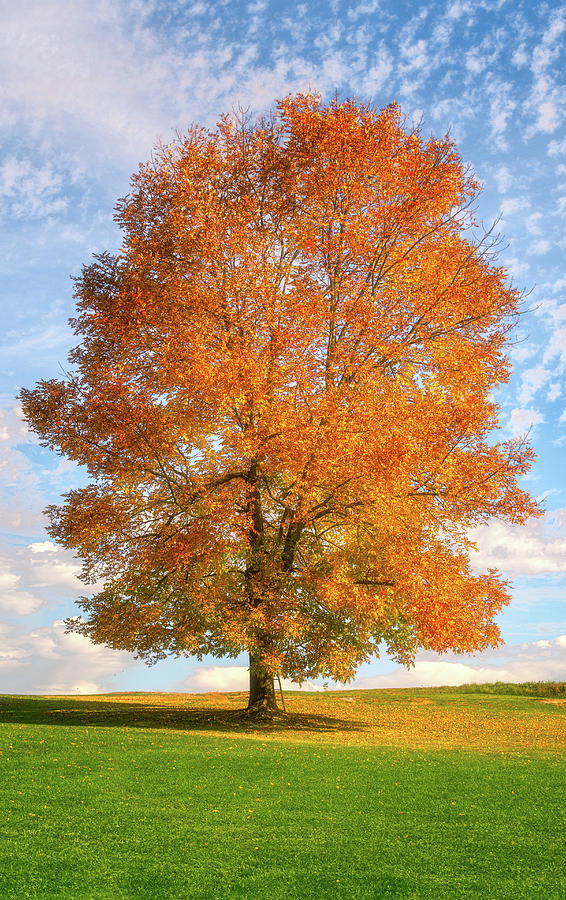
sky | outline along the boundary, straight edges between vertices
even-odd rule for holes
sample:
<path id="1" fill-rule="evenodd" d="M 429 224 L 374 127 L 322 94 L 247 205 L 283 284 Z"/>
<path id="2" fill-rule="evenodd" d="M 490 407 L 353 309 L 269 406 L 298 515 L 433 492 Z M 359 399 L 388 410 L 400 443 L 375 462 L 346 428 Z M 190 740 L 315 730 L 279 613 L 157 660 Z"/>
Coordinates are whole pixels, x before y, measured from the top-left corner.
<path id="1" fill-rule="evenodd" d="M 497 618 L 505 645 L 473 655 L 419 653 L 414 667 L 406 670 L 385 657 L 362 666 L 350 688 L 401 687 L 495 681 L 566 680 L 566 273 L 563 263 L 566 250 L 566 4 L 525 0 L 385 0 L 288 2 L 227 0 L 0 0 L 0 267 L 1 327 L 0 338 L 0 693 L 89 693 L 113 691 L 176 691 L 239 690 L 247 687 L 247 660 L 165 660 L 150 668 L 132 656 L 65 633 L 63 619 L 78 612 L 73 602 L 85 592 L 76 558 L 49 540 L 43 509 L 85 478 L 73 464 L 41 447 L 24 423 L 15 395 L 38 380 L 60 377 L 74 340 L 68 321 L 74 311 L 72 276 L 98 252 L 117 250 L 121 238 L 112 218 L 116 200 L 128 193 L 130 177 L 159 141 L 169 142 L 195 122 L 213 128 L 220 115 L 241 106 L 258 115 L 291 92 L 319 91 L 324 99 L 352 96 L 380 107 L 397 100 L 409 122 L 420 123 L 424 136 L 450 134 L 483 186 L 477 205 L 478 220 L 502 233 L 499 259 L 528 300 L 510 348 L 514 374 L 498 395 L 502 438 L 529 432 L 538 458 L 522 484 L 544 504 L 545 515 L 520 528 L 495 521 L 476 532 L 475 568 L 497 567 L 512 583 L 512 601 Z M 322 681 L 302 687 L 324 689 Z"/>

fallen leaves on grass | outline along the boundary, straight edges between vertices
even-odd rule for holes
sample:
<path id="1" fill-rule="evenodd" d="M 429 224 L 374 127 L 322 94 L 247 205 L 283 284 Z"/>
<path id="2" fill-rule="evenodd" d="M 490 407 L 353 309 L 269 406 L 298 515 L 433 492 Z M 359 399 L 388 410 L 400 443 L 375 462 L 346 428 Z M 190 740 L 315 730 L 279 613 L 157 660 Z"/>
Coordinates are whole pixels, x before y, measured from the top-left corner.
<path id="1" fill-rule="evenodd" d="M 123 694 L 65 698 L 19 698 L 17 711 L 6 696 L 0 704 L 0 719 L 6 722 L 47 722 L 51 724 L 163 729 L 187 733 L 213 733 L 227 737 L 357 745 L 363 744 L 428 749 L 512 750 L 537 749 L 555 751 L 566 749 L 566 708 L 563 700 L 546 700 L 502 695 L 463 696 L 455 690 L 454 694 L 420 693 L 398 690 L 348 692 L 346 697 L 339 692 L 309 693 L 288 693 L 286 697 L 287 713 L 269 722 L 249 722 L 238 707 L 244 705 L 247 695 L 241 692 L 228 694 Z M 541 703 L 552 703 L 554 708 L 542 707 Z"/>

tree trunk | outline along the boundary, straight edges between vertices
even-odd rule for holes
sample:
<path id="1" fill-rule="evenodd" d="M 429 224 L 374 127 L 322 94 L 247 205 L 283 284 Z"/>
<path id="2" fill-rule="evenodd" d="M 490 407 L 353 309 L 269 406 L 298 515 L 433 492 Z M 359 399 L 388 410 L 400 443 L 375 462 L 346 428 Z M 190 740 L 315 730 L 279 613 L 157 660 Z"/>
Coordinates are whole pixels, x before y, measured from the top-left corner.
<path id="1" fill-rule="evenodd" d="M 250 687 L 249 694 L 248 712 L 269 717 L 275 713 L 279 712 L 275 698 L 274 677 L 263 666 L 260 657 L 249 654 Z"/>

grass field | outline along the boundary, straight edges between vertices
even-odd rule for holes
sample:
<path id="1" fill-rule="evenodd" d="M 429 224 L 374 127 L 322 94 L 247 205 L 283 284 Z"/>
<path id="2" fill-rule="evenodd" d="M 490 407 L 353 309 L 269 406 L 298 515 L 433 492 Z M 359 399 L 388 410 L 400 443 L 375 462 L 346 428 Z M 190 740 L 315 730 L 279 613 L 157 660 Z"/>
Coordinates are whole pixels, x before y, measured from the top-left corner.
<path id="1" fill-rule="evenodd" d="M 240 715 L 244 694 L 174 695 L 138 694 L 85 697 L 0 697 L 0 898 L 42 898 L 282 898 L 483 898 L 566 899 L 566 685 L 455 688 L 286 694 L 288 716 L 271 724 L 249 722 Z"/>

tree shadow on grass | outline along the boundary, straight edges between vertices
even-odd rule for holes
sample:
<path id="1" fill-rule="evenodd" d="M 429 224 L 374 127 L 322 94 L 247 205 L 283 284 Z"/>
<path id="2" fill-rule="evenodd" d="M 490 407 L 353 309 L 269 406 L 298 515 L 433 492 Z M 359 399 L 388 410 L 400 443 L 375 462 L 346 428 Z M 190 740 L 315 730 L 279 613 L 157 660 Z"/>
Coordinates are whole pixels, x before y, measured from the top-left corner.
<path id="1" fill-rule="evenodd" d="M 100 727 L 117 727 L 237 733 L 296 733 L 309 732 L 322 733 L 367 731 L 367 724 L 358 720 L 343 719 L 325 715 L 288 712 L 271 720 L 260 719 L 248 716 L 244 708 L 226 709 L 206 705 L 192 699 L 174 704 L 110 701 L 104 699 L 81 699 L 77 697 L 17 697 L 0 695 L 0 724 L 27 724 Z"/>

